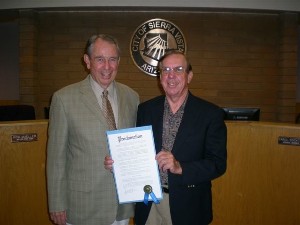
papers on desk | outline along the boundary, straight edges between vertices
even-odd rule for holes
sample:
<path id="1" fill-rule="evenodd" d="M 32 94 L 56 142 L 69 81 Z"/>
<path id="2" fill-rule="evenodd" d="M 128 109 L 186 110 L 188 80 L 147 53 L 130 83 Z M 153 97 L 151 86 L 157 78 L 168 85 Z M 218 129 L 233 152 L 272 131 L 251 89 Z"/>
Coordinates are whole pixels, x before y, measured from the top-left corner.
<path id="1" fill-rule="evenodd" d="M 130 128 L 126 129 L 107 131 L 107 137 L 109 149 L 111 156 L 114 161 L 113 168 L 114 177 L 116 186 L 119 203 L 138 202 L 144 201 L 145 194 L 144 187 L 148 185 L 152 186 L 152 195 L 149 195 L 149 201 L 152 201 L 153 194 L 155 195 L 158 200 L 162 199 L 162 195 L 160 179 L 158 167 L 155 157 L 156 154 L 152 130 L 152 126 L 144 126 L 142 127 Z"/>

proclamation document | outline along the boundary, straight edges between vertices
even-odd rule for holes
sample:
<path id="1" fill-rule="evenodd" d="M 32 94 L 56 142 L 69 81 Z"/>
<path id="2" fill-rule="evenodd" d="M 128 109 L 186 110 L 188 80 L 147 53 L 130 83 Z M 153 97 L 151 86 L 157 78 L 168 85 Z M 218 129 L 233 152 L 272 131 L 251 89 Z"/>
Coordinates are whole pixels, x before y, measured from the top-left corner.
<path id="1" fill-rule="evenodd" d="M 139 127 L 108 131 L 106 131 L 109 149 L 111 156 L 114 161 L 113 168 L 114 177 L 116 186 L 119 203 L 138 202 L 145 201 L 145 197 L 147 196 L 148 200 L 155 202 L 162 199 L 162 193 L 159 173 L 157 161 L 155 159 L 156 154 L 152 130 L 152 126 Z"/>

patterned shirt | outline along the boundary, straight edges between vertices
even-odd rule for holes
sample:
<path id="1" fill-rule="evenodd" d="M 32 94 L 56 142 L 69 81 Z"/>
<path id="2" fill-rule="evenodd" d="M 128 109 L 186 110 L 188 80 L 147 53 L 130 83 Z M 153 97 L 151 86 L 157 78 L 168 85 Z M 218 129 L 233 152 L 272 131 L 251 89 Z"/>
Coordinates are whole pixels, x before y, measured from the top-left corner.
<path id="1" fill-rule="evenodd" d="M 172 151 L 173 146 L 178 130 L 179 127 L 181 123 L 188 95 L 187 96 L 185 100 L 176 113 L 173 114 L 171 110 L 170 106 L 166 98 L 165 97 L 164 108 L 163 123 L 162 142 L 162 148 L 166 151 Z M 168 185 L 168 173 L 161 170 L 160 171 L 160 176 L 162 185 Z"/>

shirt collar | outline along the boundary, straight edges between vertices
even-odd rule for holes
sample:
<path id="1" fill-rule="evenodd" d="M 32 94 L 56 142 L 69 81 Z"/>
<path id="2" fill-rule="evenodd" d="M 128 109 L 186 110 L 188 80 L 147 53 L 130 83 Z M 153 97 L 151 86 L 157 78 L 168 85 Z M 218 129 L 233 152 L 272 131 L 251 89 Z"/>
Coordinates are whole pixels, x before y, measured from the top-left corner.
<path id="1" fill-rule="evenodd" d="M 96 94 L 97 93 L 102 94 L 102 93 L 104 90 L 104 88 L 103 88 L 93 79 L 91 75 L 89 75 L 90 79 L 90 83 L 92 87 L 92 88 Z M 115 88 L 115 81 L 114 81 L 108 86 L 107 90 L 109 94 L 112 98 L 114 98 Z"/>

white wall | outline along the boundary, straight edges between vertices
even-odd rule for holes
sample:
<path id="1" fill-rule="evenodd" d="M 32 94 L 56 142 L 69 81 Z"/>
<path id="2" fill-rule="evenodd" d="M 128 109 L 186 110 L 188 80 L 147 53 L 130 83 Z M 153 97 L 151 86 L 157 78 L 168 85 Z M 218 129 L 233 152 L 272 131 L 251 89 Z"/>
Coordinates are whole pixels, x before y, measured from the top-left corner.
<path id="1" fill-rule="evenodd" d="M 81 6 L 85 7 L 92 6 L 125 6 L 164 7 L 197 7 L 220 8 L 225 8 L 248 9 L 268 9 L 273 10 L 296 11 L 300 11 L 300 0 L 72 0 L 7 0 L 1 0 L 0 9 L 32 8 L 49 7 L 77 7 Z"/>

